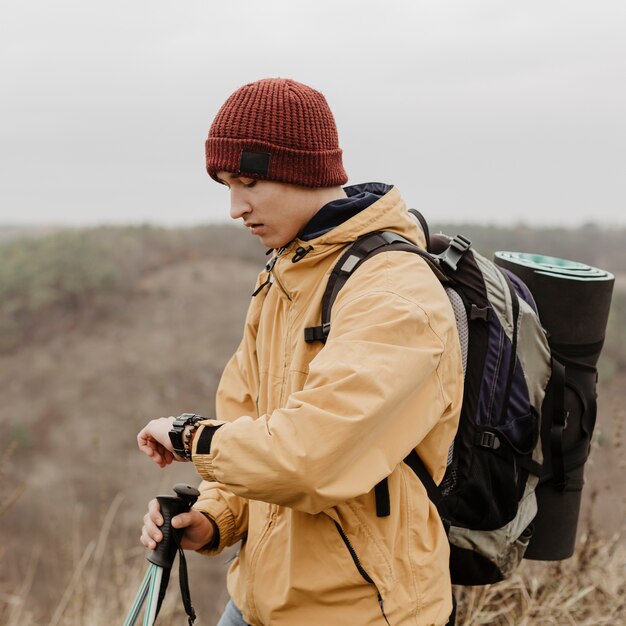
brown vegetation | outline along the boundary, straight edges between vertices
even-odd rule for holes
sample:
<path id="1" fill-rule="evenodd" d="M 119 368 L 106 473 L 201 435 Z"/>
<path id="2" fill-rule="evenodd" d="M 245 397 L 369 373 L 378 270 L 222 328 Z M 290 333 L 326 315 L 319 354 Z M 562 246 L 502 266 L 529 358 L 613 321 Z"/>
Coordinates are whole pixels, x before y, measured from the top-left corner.
<path id="1" fill-rule="evenodd" d="M 18 241 L 0 246 L 0 340 L 1 441 L 0 446 L 0 624 L 37 626 L 121 623 L 146 565 L 138 537 L 147 500 L 176 482 L 197 480 L 187 464 L 160 471 L 134 449 L 137 429 L 149 418 L 189 411 L 212 415 L 212 399 L 222 367 L 239 340 L 241 325 L 257 270 L 264 262 L 263 252 L 245 232 L 225 227 L 174 231 L 150 228 L 102 229 L 56 233 L 40 240 Z M 574 558 L 559 564 L 525 563 L 512 580 L 486 588 L 456 590 L 460 601 L 459 623 L 468 626 L 487 624 L 623 624 L 626 554 L 619 541 L 624 523 L 622 428 L 625 411 L 623 389 L 626 382 L 626 307 L 625 292 L 619 289 L 611 316 L 609 336 L 601 365 L 600 412 L 588 472 L 580 545 Z M 224 581 L 226 555 L 213 559 L 190 555 L 192 594 L 201 625 L 213 624 L 226 599 Z M 184 622 L 175 579 L 163 614 Z M 608 262 L 598 265 L 624 273 L 626 267 Z M 562 256 L 583 258 L 574 249 Z"/>

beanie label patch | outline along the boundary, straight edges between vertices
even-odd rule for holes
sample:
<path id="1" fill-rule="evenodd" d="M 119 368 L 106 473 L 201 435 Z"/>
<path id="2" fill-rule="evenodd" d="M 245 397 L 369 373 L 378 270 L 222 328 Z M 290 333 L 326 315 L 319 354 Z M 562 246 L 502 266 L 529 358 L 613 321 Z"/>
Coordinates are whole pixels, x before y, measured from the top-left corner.
<path id="1" fill-rule="evenodd" d="M 267 176 L 269 171 L 270 153 L 257 153 L 243 150 L 241 156 L 239 169 L 241 173 L 249 173 L 263 176 Z"/>

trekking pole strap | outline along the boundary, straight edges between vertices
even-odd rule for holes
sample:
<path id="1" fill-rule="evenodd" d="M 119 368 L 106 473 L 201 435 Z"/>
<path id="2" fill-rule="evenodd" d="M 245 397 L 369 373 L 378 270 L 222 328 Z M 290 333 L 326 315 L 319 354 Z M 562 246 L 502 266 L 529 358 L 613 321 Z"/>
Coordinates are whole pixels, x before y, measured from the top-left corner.
<path id="1" fill-rule="evenodd" d="M 191 602 L 188 577 L 187 566 L 184 552 L 177 539 L 179 559 L 179 581 L 182 600 L 185 611 L 188 617 L 188 626 L 193 626 L 196 619 L 196 614 Z"/>

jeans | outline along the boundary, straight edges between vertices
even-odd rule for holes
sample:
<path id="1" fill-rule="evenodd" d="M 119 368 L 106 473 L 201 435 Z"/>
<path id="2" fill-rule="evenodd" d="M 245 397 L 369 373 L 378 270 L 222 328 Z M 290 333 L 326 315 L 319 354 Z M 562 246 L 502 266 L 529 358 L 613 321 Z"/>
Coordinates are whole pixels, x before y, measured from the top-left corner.
<path id="1" fill-rule="evenodd" d="M 217 625 L 218 626 L 248 626 L 248 624 L 244 621 L 241 613 L 231 600 L 229 600 L 221 617 Z"/>

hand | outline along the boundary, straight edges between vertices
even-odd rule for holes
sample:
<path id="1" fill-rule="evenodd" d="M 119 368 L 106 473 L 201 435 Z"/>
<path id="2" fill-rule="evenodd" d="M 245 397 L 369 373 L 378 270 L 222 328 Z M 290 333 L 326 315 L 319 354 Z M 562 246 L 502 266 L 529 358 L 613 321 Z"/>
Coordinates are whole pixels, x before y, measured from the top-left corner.
<path id="1" fill-rule="evenodd" d="M 186 460 L 180 457 L 173 452 L 173 447 L 169 438 L 169 432 L 176 417 L 169 416 L 152 420 L 138 433 L 137 440 L 139 449 L 145 454 L 150 457 L 162 468 L 172 463 L 174 460 L 183 462 Z"/>
<path id="2" fill-rule="evenodd" d="M 188 512 L 180 514 L 172 518 L 172 526 L 178 529 L 185 528 L 181 541 L 182 549 L 195 550 L 201 548 L 211 542 L 215 536 L 216 528 L 215 523 L 198 511 L 193 509 Z M 148 511 L 144 517 L 144 524 L 142 528 L 141 543 L 147 548 L 154 550 L 163 537 L 160 527 L 164 521 L 161 515 L 158 501 L 154 499 L 149 502 Z"/>

